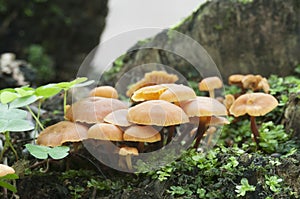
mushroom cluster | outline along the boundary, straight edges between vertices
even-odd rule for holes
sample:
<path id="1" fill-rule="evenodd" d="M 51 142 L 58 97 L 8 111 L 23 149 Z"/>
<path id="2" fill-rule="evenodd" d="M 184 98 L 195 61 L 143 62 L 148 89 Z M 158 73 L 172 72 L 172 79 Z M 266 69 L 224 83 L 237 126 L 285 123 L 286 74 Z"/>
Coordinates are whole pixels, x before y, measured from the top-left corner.
<path id="1" fill-rule="evenodd" d="M 246 92 L 248 90 L 252 90 L 253 92 L 258 91 L 264 91 L 265 93 L 269 93 L 270 87 L 268 82 L 266 78 L 261 76 L 262 75 L 257 75 L 249 74 L 245 75 L 239 74 L 234 74 L 230 76 L 229 75 L 228 81 L 229 85 L 235 85 L 241 88 L 242 90 L 242 94 Z"/>
<path id="2" fill-rule="evenodd" d="M 257 146 L 259 146 L 259 133 L 256 122 L 255 117 L 265 115 L 277 107 L 278 103 L 276 98 L 269 94 L 270 87 L 268 83 L 267 79 L 259 75 L 247 74 L 249 75 L 234 74 L 229 77 L 228 82 L 231 85 L 237 85 L 242 89 L 242 93 L 238 94 L 236 98 L 230 94 L 226 95 L 223 102 L 226 107 L 231 115 L 235 117 L 246 115 L 250 115 L 250 123 L 254 141 L 256 142 Z M 265 92 L 254 92 L 256 91 L 260 91 L 262 90 Z M 246 93 L 247 89 L 251 92 Z"/>
<path id="3" fill-rule="evenodd" d="M 137 156 L 141 153 L 145 153 L 157 150 L 170 143 L 176 135 L 191 136 L 188 132 L 178 132 L 178 126 L 182 124 L 190 124 L 196 127 L 195 142 L 194 147 L 198 148 L 200 142 L 205 135 L 212 135 L 215 130 L 208 128 L 211 126 L 223 125 L 229 123 L 227 119 L 221 116 L 227 116 L 227 110 L 225 106 L 214 98 L 213 90 L 222 87 L 222 81 L 216 77 L 205 79 L 199 84 L 199 88 L 210 92 L 211 97 L 197 96 L 192 88 L 182 84 L 176 84 L 178 77 L 173 74 L 169 74 L 164 71 L 154 71 L 145 74 L 144 78 L 130 87 L 127 93 L 133 103 L 130 107 L 122 101 L 118 99 L 119 95 L 115 88 L 108 86 L 103 86 L 97 87 L 90 91 L 89 96 L 74 103 L 68 106 L 65 115 L 66 120 L 48 127 L 40 133 L 37 139 L 37 144 L 54 147 L 69 142 L 79 142 L 85 140 L 89 140 L 103 144 L 110 142 L 117 146 L 118 150 L 112 152 L 119 155 L 119 166 L 131 170 L 132 168 L 131 156 Z M 218 84 L 214 83 L 217 79 Z"/>

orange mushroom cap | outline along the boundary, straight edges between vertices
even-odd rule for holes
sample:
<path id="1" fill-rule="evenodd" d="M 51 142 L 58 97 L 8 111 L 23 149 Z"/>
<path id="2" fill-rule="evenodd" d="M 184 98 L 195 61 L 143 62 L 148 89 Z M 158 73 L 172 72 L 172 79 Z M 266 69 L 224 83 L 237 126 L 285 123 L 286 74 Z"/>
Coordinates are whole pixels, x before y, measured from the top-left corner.
<path id="1" fill-rule="evenodd" d="M 131 124 L 127 119 L 128 109 L 121 109 L 114 111 L 108 114 L 104 119 L 105 122 L 116 125 L 116 126 L 127 127 L 131 125 Z"/>
<path id="2" fill-rule="evenodd" d="M 173 74 L 168 74 L 167 72 L 163 71 L 151 71 L 153 72 L 146 73 L 144 76 L 144 78 L 132 85 L 131 85 L 129 89 L 126 93 L 127 96 L 131 96 L 135 91 L 143 87 L 152 85 L 156 85 L 166 83 L 174 83 L 178 80 L 178 76 Z"/>
<path id="3" fill-rule="evenodd" d="M 240 84 L 241 84 L 242 80 L 245 76 L 246 75 L 239 74 L 236 74 L 229 76 L 228 81 L 229 85 Z"/>
<path id="4" fill-rule="evenodd" d="M 124 135 L 124 141 L 143 142 L 156 142 L 161 140 L 161 136 L 159 132 L 151 126 L 144 126 L 134 125 L 136 126 L 132 126 L 125 130 Z"/>
<path id="5" fill-rule="evenodd" d="M 227 112 L 226 107 L 217 100 L 213 98 L 205 97 L 199 97 L 199 96 L 195 99 L 189 100 L 183 103 L 182 104 L 181 106 L 184 111 L 189 117 L 193 117 L 197 116 L 198 117 L 207 116 L 211 116 L 215 115 L 216 116 L 227 115 Z"/>
<path id="6" fill-rule="evenodd" d="M 98 123 L 89 128 L 88 132 L 87 133 L 87 137 L 93 139 L 103 140 L 114 141 L 123 141 L 123 132 L 116 126 L 112 124 L 102 123 Z"/>
<path id="7" fill-rule="evenodd" d="M 128 107 L 123 102 L 117 99 L 108 98 L 94 97 L 90 97 L 86 98 L 76 102 L 69 107 L 66 112 L 65 118 L 71 121 L 75 121 L 88 123 L 92 123 L 103 122 L 104 117 L 113 111 L 121 109 L 125 109 Z"/>
<path id="8" fill-rule="evenodd" d="M 98 97 L 113 98 L 117 99 L 118 98 L 118 94 L 117 90 L 113 87 L 109 86 L 100 86 L 98 87 L 97 87 L 90 91 L 89 96 L 92 97 Z"/>
<path id="9" fill-rule="evenodd" d="M 10 174 L 14 174 L 15 172 L 15 171 L 12 167 L 2 164 L 0 164 L 0 177 L 6 176 L 6 175 Z"/>
<path id="10" fill-rule="evenodd" d="M 88 128 L 80 124 L 67 121 L 61 121 L 44 129 L 38 136 L 37 139 L 37 144 L 41 145 L 54 147 L 59 146 L 66 142 L 78 142 L 83 140 L 87 138 L 87 132 Z"/>
<path id="11" fill-rule="evenodd" d="M 151 100 L 139 104 L 133 107 L 129 108 L 127 117 L 128 121 L 129 121 L 136 124 L 147 125 L 168 126 L 180 124 L 189 122 L 189 118 L 188 117 L 181 108 L 169 102 L 162 100 Z"/>
<path id="12" fill-rule="evenodd" d="M 273 110 L 278 104 L 278 102 L 275 97 L 269 94 L 261 93 L 249 93 L 242 95 L 236 99 L 229 110 L 231 114 L 235 116 L 236 117 L 241 116 L 247 114 L 251 116 L 261 116 L 266 114 Z"/>
<path id="13" fill-rule="evenodd" d="M 198 84 L 200 92 L 201 91 L 206 91 L 213 90 L 219 88 L 220 88 L 224 85 L 223 84 L 219 77 L 215 76 L 211 77 L 204 78 L 199 84 Z"/>

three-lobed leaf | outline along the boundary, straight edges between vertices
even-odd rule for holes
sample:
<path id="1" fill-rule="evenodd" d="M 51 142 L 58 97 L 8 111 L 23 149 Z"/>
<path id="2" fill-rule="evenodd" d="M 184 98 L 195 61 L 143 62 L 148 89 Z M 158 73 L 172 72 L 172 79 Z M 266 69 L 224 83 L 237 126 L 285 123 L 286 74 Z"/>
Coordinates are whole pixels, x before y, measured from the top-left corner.
<path id="1" fill-rule="evenodd" d="M 58 160 L 56 159 L 62 159 L 68 155 L 69 153 L 70 148 L 66 146 L 49 147 L 45 146 L 29 144 L 26 144 L 25 146 L 32 156 L 33 155 L 35 158 L 40 159 L 46 159 L 48 158 L 48 154 L 51 158 Z"/>

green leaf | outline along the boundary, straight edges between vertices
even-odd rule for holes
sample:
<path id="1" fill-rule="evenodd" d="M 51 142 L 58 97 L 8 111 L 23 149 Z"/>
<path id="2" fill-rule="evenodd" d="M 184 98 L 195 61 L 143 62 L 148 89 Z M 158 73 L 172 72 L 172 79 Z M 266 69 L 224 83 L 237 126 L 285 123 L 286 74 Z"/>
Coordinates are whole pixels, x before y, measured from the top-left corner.
<path id="1" fill-rule="evenodd" d="M 74 80 L 70 82 L 63 82 L 56 84 L 58 88 L 59 87 L 63 89 L 66 90 L 67 90 L 73 87 L 77 84 L 79 84 L 87 80 L 87 78 L 85 77 L 80 77 L 82 78 L 77 78 Z"/>
<path id="2" fill-rule="evenodd" d="M 33 156 L 38 159 L 47 159 L 48 157 L 48 152 L 50 151 L 50 147 L 43 146 L 30 144 L 26 144 L 25 146 L 32 156 Z"/>
<path id="3" fill-rule="evenodd" d="M 17 108 L 26 106 L 33 103 L 34 102 L 39 99 L 37 96 L 33 95 L 29 96 L 25 96 L 20 98 L 15 99 L 14 101 L 10 103 L 10 108 Z"/>
<path id="4" fill-rule="evenodd" d="M 25 119 L 27 115 L 27 112 L 23 110 L 19 109 L 2 109 L 0 113 L 0 119 L 8 120 L 17 119 Z"/>
<path id="5" fill-rule="evenodd" d="M 1 103 L 6 104 L 14 100 L 19 97 L 19 94 L 13 92 L 5 91 L 1 93 L 0 98 Z"/>
<path id="6" fill-rule="evenodd" d="M 56 159 L 62 159 L 68 155 L 69 153 L 70 148 L 66 146 L 59 146 L 51 148 L 49 152 L 48 153 L 51 158 Z"/>
<path id="7" fill-rule="evenodd" d="M 17 191 L 16 187 L 6 182 L 0 180 L 0 187 L 3 187 L 13 192 L 17 192 Z"/>
<path id="8" fill-rule="evenodd" d="M 8 180 L 19 179 L 19 176 L 16 174 L 7 174 L 7 175 L 0 177 L 0 180 L 7 179 Z"/>
<path id="9" fill-rule="evenodd" d="M 15 119 L 11 120 L 8 120 L 6 124 L 4 132 L 9 131 L 13 132 L 17 132 L 28 131 L 34 129 L 34 127 L 29 121 L 20 119 Z"/>
<path id="10" fill-rule="evenodd" d="M 62 88 L 56 86 L 56 84 L 47 84 L 49 85 L 42 86 L 37 88 L 35 94 L 38 96 L 40 96 L 44 98 L 49 98 L 59 93 L 62 89 Z"/>
<path id="11" fill-rule="evenodd" d="M 34 89 L 27 86 L 26 87 L 16 88 L 15 89 L 15 90 L 20 96 L 21 97 L 29 96 L 34 94 Z"/>

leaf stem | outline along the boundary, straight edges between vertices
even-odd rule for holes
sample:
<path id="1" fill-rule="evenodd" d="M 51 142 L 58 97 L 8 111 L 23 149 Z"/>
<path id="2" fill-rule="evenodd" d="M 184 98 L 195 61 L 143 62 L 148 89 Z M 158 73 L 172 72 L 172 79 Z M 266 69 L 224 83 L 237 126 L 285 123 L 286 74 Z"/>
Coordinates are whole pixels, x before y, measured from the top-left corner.
<path id="1" fill-rule="evenodd" d="M 26 106 L 28 110 L 39 126 L 43 131 L 44 129 L 44 128 L 42 124 L 40 123 L 39 119 L 33 112 L 29 106 L 28 105 Z M 38 115 L 39 117 L 39 114 Z"/>

